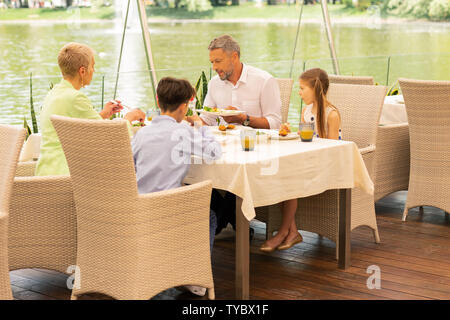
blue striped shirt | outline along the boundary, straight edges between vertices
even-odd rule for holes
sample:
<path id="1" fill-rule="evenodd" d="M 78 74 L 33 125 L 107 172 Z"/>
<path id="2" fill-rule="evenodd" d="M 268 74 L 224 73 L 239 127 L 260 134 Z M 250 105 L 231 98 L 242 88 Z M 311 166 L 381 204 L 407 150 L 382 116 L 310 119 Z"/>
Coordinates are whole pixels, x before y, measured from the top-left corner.
<path id="1" fill-rule="evenodd" d="M 221 145 L 215 139 L 206 126 L 202 126 L 197 130 L 185 123 L 178 123 L 173 117 L 162 115 L 154 118 L 151 124 L 140 129 L 132 139 L 132 148 L 139 193 L 147 193 L 165 190 L 180 187 L 183 180 L 188 172 L 191 161 L 191 155 L 199 156 L 208 161 L 219 159 L 222 154 Z"/>

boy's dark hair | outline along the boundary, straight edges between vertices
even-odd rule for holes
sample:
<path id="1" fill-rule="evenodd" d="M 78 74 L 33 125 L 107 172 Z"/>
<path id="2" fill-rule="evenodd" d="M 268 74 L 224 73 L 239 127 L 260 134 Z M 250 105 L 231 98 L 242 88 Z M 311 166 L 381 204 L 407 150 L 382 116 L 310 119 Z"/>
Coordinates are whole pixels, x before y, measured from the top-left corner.
<path id="1" fill-rule="evenodd" d="M 157 95 L 160 108 L 163 111 L 168 111 L 172 112 L 178 109 L 181 104 L 186 103 L 195 95 L 195 90 L 190 83 L 186 80 L 182 79 L 178 79 L 170 77 L 163 77 L 159 82 L 157 88 Z"/>

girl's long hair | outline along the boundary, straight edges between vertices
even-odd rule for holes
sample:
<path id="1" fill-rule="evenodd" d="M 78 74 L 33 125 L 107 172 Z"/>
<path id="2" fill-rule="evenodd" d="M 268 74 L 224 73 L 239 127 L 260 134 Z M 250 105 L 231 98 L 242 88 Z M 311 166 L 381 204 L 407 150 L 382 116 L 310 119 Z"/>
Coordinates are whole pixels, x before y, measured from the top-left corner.
<path id="1" fill-rule="evenodd" d="M 326 96 L 329 86 L 329 79 L 327 73 L 323 70 L 319 68 L 314 68 L 306 71 L 301 74 L 300 79 L 306 82 L 314 91 L 315 97 L 317 104 L 316 130 L 321 138 L 325 138 L 325 123 L 326 107 L 329 106 L 335 110 L 339 113 L 338 109 L 327 100 Z"/>

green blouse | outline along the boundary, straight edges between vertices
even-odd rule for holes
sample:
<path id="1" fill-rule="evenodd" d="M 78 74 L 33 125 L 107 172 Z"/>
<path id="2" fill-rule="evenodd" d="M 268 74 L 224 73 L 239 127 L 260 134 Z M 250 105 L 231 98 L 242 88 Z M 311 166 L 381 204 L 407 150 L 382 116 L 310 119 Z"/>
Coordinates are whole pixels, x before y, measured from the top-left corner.
<path id="1" fill-rule="evenodd" d="M 90 101 L 87 96 L 78 90 L 74 89 L 71 83 L 66 80 L 62 79 L 60 83 L 54 86 L 52 90 L 46 96 L 40 115 L 40 119 L 41 135 L 42 135 L 40 156 L 36 168 L 35 176 L 60 175 L 68 175 L 69 171 L 65 156 L 56 132 L 50 120 L 50 115 L 58 115 L 77 118 L 101 120 L 103 118 L 94 109 Z"/>

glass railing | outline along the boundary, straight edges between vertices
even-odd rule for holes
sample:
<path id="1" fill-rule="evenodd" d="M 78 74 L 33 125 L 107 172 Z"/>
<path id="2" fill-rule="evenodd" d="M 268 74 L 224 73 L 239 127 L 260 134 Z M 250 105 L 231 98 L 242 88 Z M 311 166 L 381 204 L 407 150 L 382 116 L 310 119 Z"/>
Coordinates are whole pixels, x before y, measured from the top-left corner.
<path id="1" fill-rule="evenodd" d="M 341 75 L 350 75 L 373 76 L 376 83 L 390 86 L 396 82 L 399 77 L 435 80 L 447 80 L 450 73 L 450 53 L 441 53 L 437 54 L 417 54 L 365 57 L 354 57 L 338 58 Z M 30 77 L 17 78 L 0 80 L 0 96 L 2 103 L 0 107 L 1 123 L 16 124 L 22 124 L 24 115 L 30 124 L 30 92 Z M 148 70 L 120 72 L 116 97 L 120 99 L 131 108 L 137 107 L 146 110 L 155 108 L 155 101 L 151 85 L 150 74 Z M 106 74 L 96 73 L 90 85 L 82 90 L 90 99 L 94 107 L 99 111 L 105 103 L 113 98 L 116 78 L 116 73 Z M 167 76 L 187 79 L 194 85 L 203 70 L 208 78 L 215 75 L 209 64 L 204 66 L 191 66 L 174 69 L 155 69 L 158 79 Z M 39 119 L 40 108 L 51 84 L 56 85 L 62 78 L 58 75 L 47 76 L 33 75 L 32 80 L 34 108 Z M 291 73 L 292 60 L 283 61 L 258 61 L 248 62 L 248 64 L 267 71 L 277 78 L 289 78 Z M 330 73 L 334 73 L 331 59 L 313 59 L 309 60 L 295 60 L 292 69 L 292 78 L 296 80 L 303 70 L 319 67 Z M 298 81 L 295 81 L 292 90 L 288 121 L 294 124 L 299 123 L 300 113 L 300 102 Z"/>

